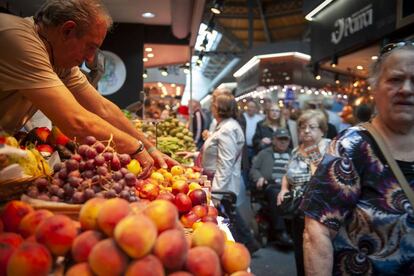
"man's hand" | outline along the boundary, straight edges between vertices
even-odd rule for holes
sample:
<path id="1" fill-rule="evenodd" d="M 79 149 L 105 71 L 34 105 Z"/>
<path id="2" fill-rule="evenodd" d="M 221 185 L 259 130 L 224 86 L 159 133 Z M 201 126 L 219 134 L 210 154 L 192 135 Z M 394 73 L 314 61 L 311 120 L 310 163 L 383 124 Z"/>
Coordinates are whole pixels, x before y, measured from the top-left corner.
<path id="1" fill-rule="evenodd" d="M 259 190 L 263 190 L 262 189 L 265 184 L 267 184 L 267 180 L 266 180 L 262 177 L 261 177 L 257 180 L 256 184 L 256 188 Z"/>
<path id="2" fill-rule="evenodd" d="M 143 151 L 135 155 L 134 158 L 139 161 L 140 164 L 142 168 L 142 171 L 138 178 L 146 178 L 149 176 L 154 165 L 154 161 L 153 159 L 145 149 Z"/>
<path id="3" fill-rule="evenodd" d="M 270 142 L 272 142 L 270 138 L 266 137 L 264 137 L 261 141 L 263 144 L 268 145 L 272 143 Z"/>
<path id="4" fill-rule="evenodd" d="M 277 196 L 277 203 L 278 207 L 283 201 L 284 199 L 284 195 L 289 191 L 287 189 L 283 189 L 283 187 Z"/>
<path id="5" fill-rule="evenodd" d="M 162 168 L 166 168 L 171 167 L 175 165 L 179 165 L 179 163 L 170 157 L 165 154 L 164 154 L 158 150 L 152 150 L 150 154 L 153 159 L 158 166 Z"/>

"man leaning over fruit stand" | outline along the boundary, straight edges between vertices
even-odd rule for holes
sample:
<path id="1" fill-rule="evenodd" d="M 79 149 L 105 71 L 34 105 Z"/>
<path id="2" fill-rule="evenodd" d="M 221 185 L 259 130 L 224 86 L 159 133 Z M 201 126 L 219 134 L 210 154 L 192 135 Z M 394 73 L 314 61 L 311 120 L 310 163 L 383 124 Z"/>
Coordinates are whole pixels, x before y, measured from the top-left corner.
<path id="1" fill-rule="evenodd" d="M 116 105 L 100 95 L 81 72 L 78 66 L 84 61 L 89 62 L 93 60 L 107 33 L 112 24 L 112 20 L 106 9 L 99 0 L 47 0 L 36 13 L 34 17 L 22 18 L 6 14 L 0 14 L 0 44 L 2 48 L 0 52 L 0 126 L 5 130 L 12 133 L 20 129 L 35 112 L 39 109 L 68 136 L 82 142 L 86 136 L 93 135 L 99 140 L 106 140 L 112 135 L 118 152 L 127 153 L 140 162 L 143 168 L 143 176 L 147 175 L 155 162 L 161 167 L 177 164 L 174 160 L 161 153 L 138 131 L 131 124 Z"/>

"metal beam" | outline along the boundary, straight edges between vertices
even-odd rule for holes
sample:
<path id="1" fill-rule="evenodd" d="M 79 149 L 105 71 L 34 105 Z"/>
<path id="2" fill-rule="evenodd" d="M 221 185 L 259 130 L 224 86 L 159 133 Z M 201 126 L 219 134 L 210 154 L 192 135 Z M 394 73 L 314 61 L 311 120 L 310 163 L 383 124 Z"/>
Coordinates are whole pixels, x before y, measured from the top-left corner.
<path id="1" fill-rule="evenodd" d="M 248 0 L 248 24 L 249 28 L 248 37 L 248 48 L 251 49 L 252 49 L 253 45 L 253 40 L 254 36 L 253 34 L 254 30 L 253 25 L 254 17 L 254 13 L 253 8 L 254 10 L 254 5 L 253 0 Z"/>
<path id="2" fill-rule="evenodd" d="M 266 17 L 263 11 L 263 6 L 261 0 L 256 0 L 260 14 L 261 20 L 262 18 L 264 32 L 268 43 L 271 43 L 272 41 L 271 35 L 269 31 L 267 22 Z"/>

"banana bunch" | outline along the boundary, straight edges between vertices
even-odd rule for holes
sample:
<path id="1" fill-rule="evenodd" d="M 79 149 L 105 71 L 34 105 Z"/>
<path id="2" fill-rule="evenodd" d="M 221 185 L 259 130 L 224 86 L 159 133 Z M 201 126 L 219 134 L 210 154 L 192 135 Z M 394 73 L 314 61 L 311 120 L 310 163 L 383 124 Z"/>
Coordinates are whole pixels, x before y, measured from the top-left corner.
<path id="1" fill-rule="evenodd" d="M 1 148 L 0 161 L 0 169 L 3 169 L 10 165 L 14 164 L 18 164 L 22 169 L 25 175 L 37 177 L 39 176 L 52 175 L 52 170 L 46 160 L 42 156 L 35 148 L 27 149 L 20 149 L 19 144 L 15 138 L 11 136 L 5 137 L 5 142 Z"/>

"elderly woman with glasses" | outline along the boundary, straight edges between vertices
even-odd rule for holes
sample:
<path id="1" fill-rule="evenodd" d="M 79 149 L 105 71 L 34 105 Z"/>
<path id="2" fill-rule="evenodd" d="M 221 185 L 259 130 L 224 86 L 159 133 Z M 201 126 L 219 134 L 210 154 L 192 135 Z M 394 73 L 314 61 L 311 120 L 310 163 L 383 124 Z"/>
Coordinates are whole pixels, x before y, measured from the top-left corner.
<path id="1" fill-rule="evenodd" d="M 299 139 L 299 144 L 292 152 L 291 158 L 288 164 L 286 173 L 282 179 L 282 185 L 281 190 L 277 197 L 277 205 L 280 205 L 283 200 L 284 195 L 291 189 L 301 192 L 305 189 L 317 165 L 329 144 L 330 140 L 324 137 L 328 129 L 326 117 L 321 110 L 306 110 L 297 120 Z M 302 237 L 304 228 L 304 221 L 303 214 L 300 213 L 292 219 L 292 238 L 294 243 L 294 247 L 297 275 L 304 275 L 303 254 L 302 245 L 303 241 Z"/>
<path id="2" fill-rule="evenodd" d="M 305 214 L 304 250 L 306 273 L 312 275 L 414 275 L 414 212 L 408 198 L 372 136 L 362 125 L 357 125 L 341 133 L 332 143 L 320 164 L 310 183 L 301 207 Z M 404 42 L 386 46 L 372 68 L 370 81 L 376 106 L 377 114 L 371 121 L 372 125 L 383 139 L 410 186 L 414 188 L 414 45 Z"/>

